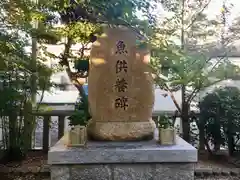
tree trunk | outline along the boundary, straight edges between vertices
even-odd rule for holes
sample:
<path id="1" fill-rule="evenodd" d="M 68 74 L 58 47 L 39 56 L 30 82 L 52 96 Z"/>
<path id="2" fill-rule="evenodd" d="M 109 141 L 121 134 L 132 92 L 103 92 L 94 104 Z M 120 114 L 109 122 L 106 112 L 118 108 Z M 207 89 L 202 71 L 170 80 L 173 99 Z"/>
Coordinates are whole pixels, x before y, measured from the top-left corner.
<path id="1" fill-rule="evenodd" d="M 190 142 L 190 132 L 189 115 L 189 106 L 187 101 L 186 100 L 186 89 L 185 85 L 182 85 L 181 92 L 182 90 L 182 107 L 181 116 L 182 122 L 183 128 L 182 126 L 183 132 L 183 139 L 188 142 Z"/>
<path id="2" fill-rule="evenodd" d="M 17 146 L 17 115 L 14 113 L 12 113 L 9 117 L 9 148 L 12 149 L 16 148 Z"/>
<path id="3" fill-rule="evenodd" d="M 188 115 L 184 114 L 182 116 L 183 133 L 183 139 L 188 142 L 190 142 L 190 127 Z"/>
<path id="4" fill-rule="evenodd" d="M 201 116 L 198 116 L 198 119 L 196 121 L 197 127 L 199 130 L 199 145 L 198 150 L 204 152 L 205 150 L 205 123 L 204 119 L 201 118 Z"/>
<path id="5" fill-rule="evenodd" d="M 183 133 L 183 139 L 188 142 L 190 142 L 190 128 L 189 115 L 189 111 L 188 106 L 184 101 L 182 104 L 182 117 Z"/>
<path id="6" fill-rule="evenodd" d="M 19 130 L 18 124 L 17 115 L 16 113 L 12 113 L 9 117 L 9 147 L 7 147 L 7 158 L 9 161 L 14 160 L 21 160 L 23 157 L 22 150 L 20 146 L 20 140 L 21 140 L 19 136 L 18 130 Z"/>
<path id="7" fill-rule="evenodd" d="M 199 130 L 199 151 L 205 151 L 205 133 L 204 124 L 205 126 L 204 122 L 201 121 L 203 120 L 198 120 L 200 121 L 199 124 L 198 128 Z"/>
<path id="8" fill-rule="evenodd" d="M 233 156 L 234 152 L 235 145 L 234 144 L 234 138 L 231 132 L 230 134 L 229 132 L 228 137 L 228 150 L 229 156 Z"/>
<path id="9" fill-rule="evenodd" d="M 209 139 L 205 138 L 204 138 L 204 143 L 206 147 L 208 152 L 211 154 L 213 154 L 208 142 L 209 142 Z"/>
<path id="10" fill-rule="evenodd" d="M 220 118 L 221 120 L 220 113 L 221 110 L 218 107 L 217 112 L 215 116 L 214 122 L 214 126 L 215 132 L 214 134 L 215 134 L 213 140 L 214 148 L 214 152 L 218 152 L 220 149 L 222 137 L 221 136 L 221 125 Z"/>
<path id="11" fill-rule="evenodd" d="M 24 151 L 26 152 L 32 148 L 32 137 L 35 123 L 34 123 L 35 118 L 34 117 L 31 113 L 32 111 L 32 107 L 31 102 L 26 102 L 24 105 L 24 110 L 23 115 L 24 117 L 23 122 L 24 120 L 23 127 L 23 133 L 24 147 Z"/>
<path id="12" fill-rule="evenodd" d="M 219 121 L 219 117 L 218 116 L 215 120 L 215 124 L 214 128 L 216 128 L 215 136 L 213 140 L 214 140 L 214 152 L 218 152 L 220 149 L 222 137 L 221 136 L 221 126 Z"/>
<path id="13" fill-rule="evenodd" d="M 218 152 L 220 150 L 221 144 L 221 127 L 216 126 L 216 129 L 220 131 L 215 133 L 217 134 L 216 135 L 214 139 L 213 140 L 214 148 L 214 152 Z"/>
<path id="14" fill-rule="evenodd" d="M 234 125 L 232 119 L 234 119 L 234 116 L 233 118 L 230 114 L 228 117 L 229 117 L 227 125 L 227 132 L 226 132 L 228 144 L 228 148 L 229 156 L 232 156 L 234 153 L 235 144 L 234 141 L 234 134 L 232 132 Z"/>
<path id="15" fill-rule="evenodd" d="M 66 42 L 64 51 L 62 59 L 61 59 L 64 66 L 66 66 L 66 72 L 73 85 L 77 88 L 79 92 L 81 97 L 85 99 L 87 98 L 86 94 L 81 83 L 78 80 L 79 77 L 76 76 L 75 73 L 72 72 L 70 67 L 68 59 L 70 55 L 68 54 L 70 54 L 70 50 L 73 43 L 73 42 L 72 38 L 68 37 L 67 38 L 67 42 Z M 85 56 L 84 55 L 84 45 L 81 50 L 81 57 Z M 83 78 L 87 78 L 87 76 L 85 77 L 80 77 Z"/>
<path id="16" fill-rule="evenodd" d="M 217 141 L 215 142 L 214 143 L 214 152 L 218 152 L 220 149 L 221 144 Z"/>

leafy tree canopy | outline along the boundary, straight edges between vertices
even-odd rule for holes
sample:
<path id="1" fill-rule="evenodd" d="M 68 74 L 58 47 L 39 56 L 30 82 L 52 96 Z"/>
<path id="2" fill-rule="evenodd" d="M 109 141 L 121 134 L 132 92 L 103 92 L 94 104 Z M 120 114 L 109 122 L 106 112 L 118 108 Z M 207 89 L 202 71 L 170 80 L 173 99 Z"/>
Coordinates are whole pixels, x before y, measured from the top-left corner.
<path id="1" fill-rule="evenodd" d="M 31 43 L 31 36 L 34 29 L 32 23 L 33 18 L 37 17 L 39 15 L 33 10 L 34 4 L 30 1 L 21 1 L 15 0 L 11 1 L 7 0 L 0 1 L 0 59 L 0 69 L 2 73 L 6 72 L 11 71 L 13 67 L 17 71 L 26 78 L 30 78 L 33 73 L 37 74 L 38 87 L 42 89 L 50 86 L 50 76 L 52 71 L 43 63 L 46 59 L 39 57 L 37 62 L 36 69 L 33 70 L 31 62 L 31 56 L 27 49 L 30 49 Z M 25 74 L 21 74 L 21 72 Z"/>

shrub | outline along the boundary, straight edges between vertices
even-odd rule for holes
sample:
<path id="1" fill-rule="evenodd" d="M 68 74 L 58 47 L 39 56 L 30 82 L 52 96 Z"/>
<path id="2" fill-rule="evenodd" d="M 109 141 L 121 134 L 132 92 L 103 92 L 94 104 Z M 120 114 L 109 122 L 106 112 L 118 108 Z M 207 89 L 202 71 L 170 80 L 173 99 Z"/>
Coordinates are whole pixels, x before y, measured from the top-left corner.
<path id="1" fill-rule="evenodd" d="M 200 117 L 199 121 L 203 124 L 206 141 L 210 141 L 214 144 L 215 150 L 219 149 L 221 145 L 225 146 L 225 142 L 228 146 L 229 154 L 232 154 L 235 148 L 235 138 L 239 135 L 240 131 L 240 92 L 238 88 L 234 87 L 227 87 L 223 88 L 217 89 L 212 93 L 206 95 L 199 105 L 200 109 Z"/>
<path id="2" fill-rule="evenodd" d="M 80 99 L 76 102 L 75 106 L 75 110 L 73 114 L 68 118 L 70 121 L 69 125 L 72 126 L 78 125 L 85 126 L 86 126 L 88 122 L 91 118 L 88 108 L 88 96 L 85 97 L 87 98 L 78 98 Z"/>

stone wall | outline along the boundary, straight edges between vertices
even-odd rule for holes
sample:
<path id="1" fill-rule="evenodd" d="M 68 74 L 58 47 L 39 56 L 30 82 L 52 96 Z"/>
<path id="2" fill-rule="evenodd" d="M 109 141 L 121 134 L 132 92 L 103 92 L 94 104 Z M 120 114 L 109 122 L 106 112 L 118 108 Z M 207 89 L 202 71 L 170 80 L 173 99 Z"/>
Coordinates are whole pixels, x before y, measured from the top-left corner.
<path id="1" fill-rule="evenodd" d="M 99 164 L 93 165 L 51 165 L 51 180 L 194 180 L 194 163 L 166 163 L 156 164 L 107 164 L 103 165 Z"/>

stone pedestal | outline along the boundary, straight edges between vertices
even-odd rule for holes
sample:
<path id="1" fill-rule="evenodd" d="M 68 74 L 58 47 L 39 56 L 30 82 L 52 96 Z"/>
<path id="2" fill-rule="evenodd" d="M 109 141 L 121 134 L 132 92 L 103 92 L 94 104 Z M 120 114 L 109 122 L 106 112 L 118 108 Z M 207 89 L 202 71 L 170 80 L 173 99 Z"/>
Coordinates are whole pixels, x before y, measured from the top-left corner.
<path id="1" fill-rule="evenodd" d="M 64 139 L 60 140 L 55 146 L 51 148 L 48 154 L 48 162 L 51 166 L 51 180 L 194 180 L 194 163 L 197 162 L 197 150 L 180 138 L 178 136 L 176 145 L 170 146 L 162 146 L 157 144 L 155 140 L 139 142 L 88 142 L 87 148 L 67 148 L 64 144 Z"/>
<path id="2" fill-rule="evenodd" d="M 114 141 L 129 141 L 148 140 L 152 140 L 153 138 L 153 134 L 155 127 L 156 129 L 155 121 L 151 120 L 144 122 L 106 122 L 96 122 L 92 120 L 88 124 L 87 128 L 88 130 L 88 134 L 90 138 L 95 140 Z"/>

